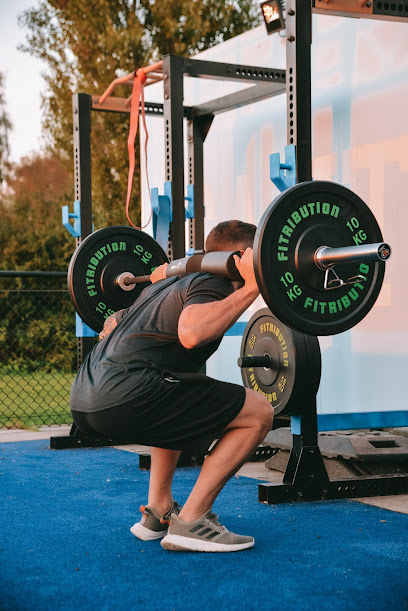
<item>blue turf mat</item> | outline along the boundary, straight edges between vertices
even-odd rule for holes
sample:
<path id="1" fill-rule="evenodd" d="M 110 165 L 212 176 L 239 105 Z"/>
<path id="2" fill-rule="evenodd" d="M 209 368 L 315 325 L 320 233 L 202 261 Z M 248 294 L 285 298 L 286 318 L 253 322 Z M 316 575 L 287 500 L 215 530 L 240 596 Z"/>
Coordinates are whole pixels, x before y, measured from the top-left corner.
<path id="1" fill-rule="evenodd" d="M 233 478 L 223 490 L 214 508 L 229 529 L 255 536 L 257 546 L 244 552 L 228 554 L 194 554 L 165 552 L 158 542 L 139 542 L 128 529 L 140 516 L 138 508 L 147 499 L 148 473 L 138 470 L 138 455 L 112 448 L 84 449 L 57 451 L 49 449 L 47 441 L 6 443 L 0 446 L 1 527 L 0 562 L 0 607 L 2 611 L 64 609 L 133 610 L 138 609 L 167 611 L 266 609 L 394 610 L 408 608 L 408 516 L 349 501 L 269 506 L 257 502 L 257 479 Z M 184 501 L 197 476 L 198 469 L 179 469 L 175 476 L 174 493 L 179 503 Z"/>

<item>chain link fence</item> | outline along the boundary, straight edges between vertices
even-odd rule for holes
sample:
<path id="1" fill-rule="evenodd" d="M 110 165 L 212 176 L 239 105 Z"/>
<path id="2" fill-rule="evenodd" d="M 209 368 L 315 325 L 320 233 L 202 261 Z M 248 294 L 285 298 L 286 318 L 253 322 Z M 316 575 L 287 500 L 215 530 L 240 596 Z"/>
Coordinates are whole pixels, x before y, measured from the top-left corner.
<path id="1" fill-rule="evenodd" d="M 24 275 L 24 272 L 0 272 L 0 428 L 22 428 L 35 429 L 43 425 L 60 425 L 72 422 L 69 406 L 69 397 L 70 387 L 77 370 L 77 355 L 75 329 L 75 316 L 66 285 L 66 274 L 54 272 L 40 272 Z"/>

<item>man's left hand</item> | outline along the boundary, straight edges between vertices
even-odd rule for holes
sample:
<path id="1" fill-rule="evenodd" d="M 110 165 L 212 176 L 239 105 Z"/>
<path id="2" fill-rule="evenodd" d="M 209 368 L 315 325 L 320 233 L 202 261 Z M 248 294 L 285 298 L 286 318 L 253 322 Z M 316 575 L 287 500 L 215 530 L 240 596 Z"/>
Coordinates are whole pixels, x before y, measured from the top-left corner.
<path id="1" fill-rule="evenodd" d="M 115 313 L 111 315 L 105 320 L 103 328 L 99 335 L 99 340 L 101 340 L 108 336 L 113 329 L 117 326 L 116 313 Z"/>
<path id="2" fill-rule="evenodd" d="M 166 278 L 166 270 L 168 266 L 168 263 L 164 263 L 156 268 L 152 273 L 150 277 L 151 282 L 154 283 L 158 281 Z"/>

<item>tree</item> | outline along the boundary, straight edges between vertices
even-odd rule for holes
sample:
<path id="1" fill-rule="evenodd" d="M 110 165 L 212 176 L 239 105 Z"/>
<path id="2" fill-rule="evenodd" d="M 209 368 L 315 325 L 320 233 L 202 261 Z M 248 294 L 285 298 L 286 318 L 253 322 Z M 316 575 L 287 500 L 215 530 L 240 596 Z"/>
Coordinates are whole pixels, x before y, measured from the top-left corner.
<path id="1" fill-rule="evenodd" d="M 44 129 L 50 151 L 55 151 L 72 169 L 72 108 L 71 97 L 73 92 L 102 93 L 113 79 L 128 73 L 169 53 L 189 56 L 249 29 L 260 21 L 253 0 L 95 0 L 91 3 L 86 0 L 40 0 L 38 7 L 27 10 L 20 16 L 20 22 L 28 32 L 25 50 L 43 61 L 47 68 L 44 76 L 46 84 L 43 99 L 45 107 Z M 103 225 L 126 224 L 124 208 L 128 169 L 127 146 L 128 122 L 121 117 L 108 113 L 94 113 L 92 120 L 93 206 L 96 227 Z M 134 221 L 140 221 L 140 177 L 137 169 L 134 182 L 132 208 Z"/>
<path id="2" fill-rule="evenodd" d="M 2 218 L 0 229 L 0 269 L 35 270 L 66 270 L 72 253 L 75 247 L 74 241 L 61 225 L 61 207 L 73 200 L 73 186 L 70 174 L 63 163 L 56 158 L 35 155 L 29 158 L 23 158 L 21 162 L 12 166 L 7 183 L 7 191 L 0 202 L 0 211 Z"/>
<path id="3" fill-rule="evenodd" d="M 4 84 L 4 77 L 2 73 L 0 73 L 0 185 L 2 185 L 8 166 L 9 144 L 8 136 L 12 126 L 5 109 L 5 102 L 3 90 Z"/>
<path id="4" fill-rule="evenodd" d="M 10 166 L 7 178 L 7 186 L 0 198 L 0 269 L 7 270 L 41 271 L 48 270 L 65 272 L 76 243 L 61 224 L 61 207 L 73 200 L 73 186 L 71 174 L 58 158 L 35 155 Z M 51 371 L 56 368 L 65 371 L 74 371 L 76 359 L 75 349 L 74 316 L 72 305 L 67 294 L 66 278 L 12 278 L 2 277 L 0 289 L 0 359 L 2 371 L 35 370 Z"/>

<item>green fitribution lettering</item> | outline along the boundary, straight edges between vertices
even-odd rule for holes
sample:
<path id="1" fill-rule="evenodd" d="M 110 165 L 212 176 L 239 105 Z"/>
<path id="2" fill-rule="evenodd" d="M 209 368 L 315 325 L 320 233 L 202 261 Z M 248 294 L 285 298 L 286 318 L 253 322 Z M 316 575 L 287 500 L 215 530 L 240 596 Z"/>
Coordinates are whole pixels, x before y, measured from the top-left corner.
<path id="1" fill-rule="evenodd" d="M 279 261 L 288 261 L 288 256 L 287 255 L 289 240 L 295 228 L 302 220 L 315 215 L 323 215 L 338 218 L 340 210 L 339 206 L 325 202 L 324 203 L 316 202 L 312 202 L 301 206 L 288 217 L 285 224 L 282 229 L 278 241 L 278 248 L 277 257 Z"/>
<path id="2" fill-rule="evenodd" d="M 127 251 L 127 244 L 123 241 L 118 242 L 113 242 L 99 248 L 90 259 L 88 265 L 86 272 L 86 281 L 88 294 L 91 298 L 98 295 L 94 279 L 97 267 L 100 261 L 104 259 L 104 257 L 112 253 L 123 251 L 121 252 Z M 138 256 L 143 263 L 147 265 L 149 264 L 153 254 L 145 250 L 143 246 L 137 244 L 133 249 L 133 254 Z"/>
<path id="3" fill-rule="evenodd" d="M 283 361 L 283 366 L 288 368 L 288 350 L 285 337 L 279 328 L 274 324 L 269 322 L 265 322 L 260 325 L 259 329 L 261 334 L 266 333 L 271 333 L 275 335 L 281 346 Z"/>
<path id="4" fill-rule="evenodd" d="M 126 251 L 127 247 L 126 242 L 120 241 L 122 242 L 113 242 L 99 248 L 90 259 L 88 265 L 86 272 L 86 279 L 88 294 L 91 298 L 98 295 L 94 281 L 97 266 L 102 259 L 106 256 L 113 252 Z"/>

